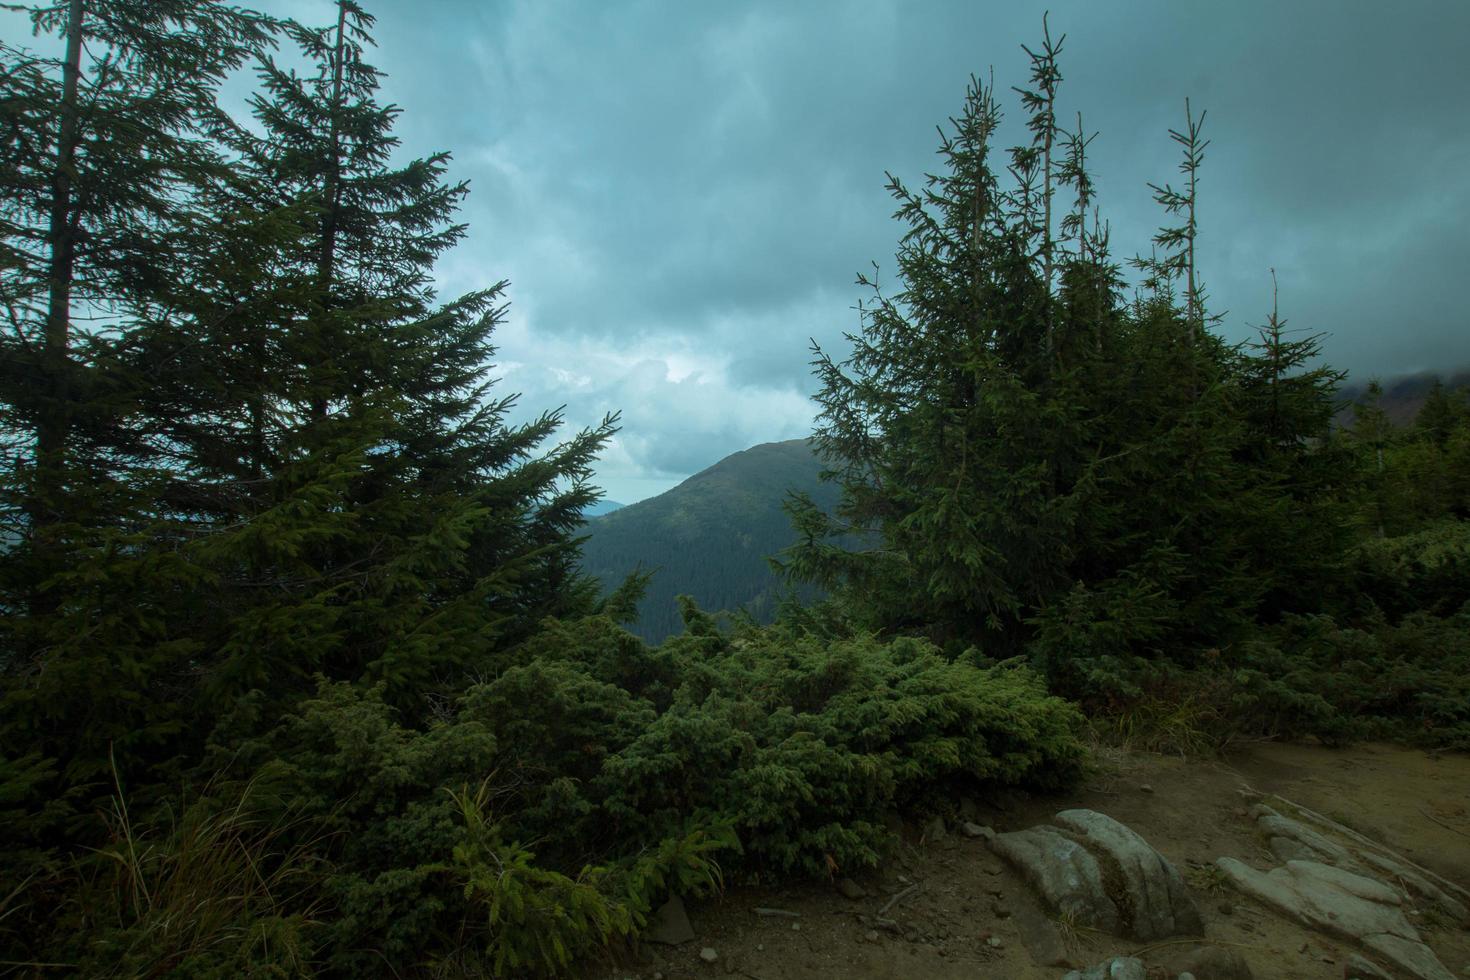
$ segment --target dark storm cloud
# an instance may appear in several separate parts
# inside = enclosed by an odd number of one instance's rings
[[[510,277],[512,317],[499,336],[507,389],[523,391],[526,410],[561,404],[578,424],[622,409],[624,432],[598,472],[614,499],[636,499],[751,443],[797,436],[811,425],[808,337],[840,352],[842,331],[856,329],[854,274],[876,260],[888,273],[898,233],[883,171],[917,185],[937,164],[935,127],[959,110],[968,76],[990,69],[1009,112],[1004,143],[1022,138],[1013,86],[1026,82],[1023,44],[1037,42],[1046,6],[1054,35],[1066,34],[1060,119],[1070,124],[1077,109],[1098,136],[1090,154],[1119,259],[1146,249],[1160,219],[1145,183],[1178,179],[1167,128],[1182,125],[1184,97],[1208,112],[1200,252],[1205,281],[1228,337],[1241,340],[1270,312],[1272,266],[1280,277],[1282,313],[1294,328],[1329,332],[1328,359],[1359,374],[1387,374],[1470,362],[1461,282],[1470,262],[1470,128],[1464,123],[1470,98],[1470,4],[1432,0],[1393,4],[1323,0],[1204,2],[881,2],[735,3],[380,0],[377,64],[387,72],[386,97],[400,104],[404,153],[452,150],[455,176],[471,179],[470,238],[440,266],[441,285],[451,294]],[[331,21],[330,3],[280,0],[275,9],[315,24]]]

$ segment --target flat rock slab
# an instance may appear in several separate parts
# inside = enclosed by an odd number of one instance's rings
[[[1403,914],[1400,894],[1378,880],[1315,861],[1292,860],[1268,872],[1260,872],[1233,858],[1222,857],[1214,863],[1239,890],[1260,900],[1305,925],[1361,944],[1422,980],[1455,980],[1420,938]]]
[[[1316,812],[1279,797],[1273,797],[1285,814],[1265,804],[1258,804],[1250,811],[1260,829],[1272,838],[1269,846],[1280,860],[1301,859],[1319,860],[1347,870],[1380,878],[1435,905],[1460,923],[1470,921],[1470,891],[1422,867],[1358,832]]]

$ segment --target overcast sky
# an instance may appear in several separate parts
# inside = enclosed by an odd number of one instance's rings
[[[409,153],[451,150],[455,177],[470,179],[469,237],[439,268],[445,296],[510,278],[511,319],[497,334],[499,374],[529,414],[564,403],[575,426],[621,410],[623,429],[598,470],[609,497],[627,503],[660,492],[733,451],[810,431],[809,337],[840,353],[843,332],[856,329],[854,274],[875,261],[887,273],[898,234],[883,171],[917,184],[936,164],[936,126],[959,111],[969,75],[993,70],[1011,119],[1005,145],[1020,139],[1014,86],[1027,80],[1022,43],[1036,44],[1047,7],[1054,36],[1066,33],[1059,118],[1101,132],[1089,152],[1118,257],[1145,250],[1159,218],[1145,183],[1178,180],[1167,128],[1182,125],[1184,97],[1208,112],[1200,210],[1202,275],[1227,337],[1242,338],[1270,312],[1270,267],[1276,267],[1289,326],[1328,332],[1328,361],[1366,378],[1470,363],[1470,324],[1464,300],[1470,267],[1470,3],[1325,0],[962,2],[604,2],[600,0],[366,0],[379,22],[375,63],[388,73],[383,98],[403,107],[399,132]],[[329,1],[260,3],[314,25],[335,20]]]

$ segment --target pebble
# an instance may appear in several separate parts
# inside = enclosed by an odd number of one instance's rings
[[[837,882],[837,890],[845,897],[852,900],[858,900],[867,897],[868,894],[866,889],[859,885],[850,878],[844,877]]]
[[[792,931],[800,931],[801,927],[800,923],[793,923],[791,927]]]
[[[879,934],[874,930],[869,930],[864,937],[869,943],[875,943],[879,941]]]
[[[1151,784],[1144,783],[1139,785],[1139,789],[1141,792],[1150,794],[1154,793],[1154,789]]]
[[[718,959],[718,953],[713,947],[703,947],[700,952],[700,959],[707,963],[715,963]]]
[[[999,948],[1003,945],[1002,940],[998,937],[992,936],[986,940],[988,946],[992,948]]]
[[[992,912],[997,918],[1006,919],[1010,917],[1012,913],[1010,909],[1004,905],[998,903],[993,906]]]

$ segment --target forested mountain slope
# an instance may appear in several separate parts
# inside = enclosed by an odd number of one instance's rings
[[[1437,382],[1449,391],[1470,387],[1470,368],[1462,367],[1457,369],[1443,372],[1424,372],[1381,379],[1380,405],[1389,421],[1400,426],[1412,424]],[[1350,424],[1353,416],[1352,405],[1363,401],[1369,397],[1370,377],[1354,375],[1340,388],[1339,397],[1345,404],[1336,417],[1340,425]]]
[[[725,458],[663,494],[593,519],[588,526],[590,536],[583,546],[583,569],[599,578],[607,589],[615,588],[634,568],[657,569],[640,606],[635,632],[655,643],[682,628],[674,597],[683,593],[693,596],[703,608],[713,610],[747,608],[759,621],[770,621],[782,588],[765,559],[791,544],[795,537],[782,505],[788,490],[806,491],[824,508],[836,503],[836,488],[818,480],[822,468],[806,438],[758,445]]]

